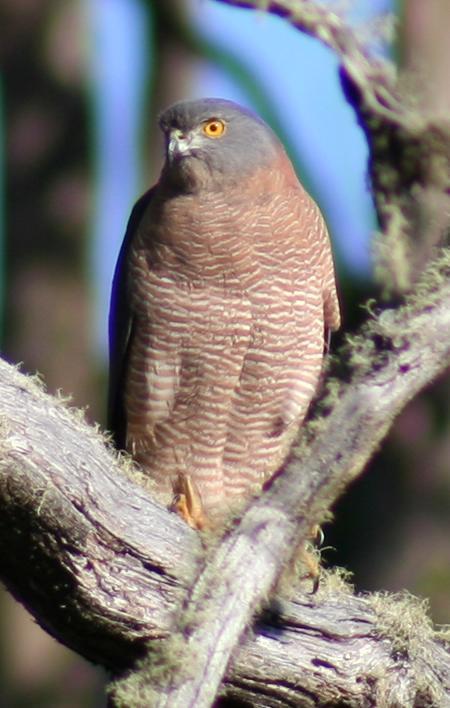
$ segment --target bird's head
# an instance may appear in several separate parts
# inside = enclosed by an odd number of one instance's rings
[[[159,123],[165,137],[166,145],[166,160],[161,177],[184,191],[196,191],[200,189],[218,189],[229,184],[238,183],[246,175],[271,163],[282,150],[280,142],[270,128],[257,116],[250,111],[231,101],[211,98],[192,101],[175,103],[161,114]]]

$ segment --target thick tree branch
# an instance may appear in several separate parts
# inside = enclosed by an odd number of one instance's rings
[[[342,487],[342,472],[350,468],[352,476],[360,470],[396,413],[416,392],[450,364],[450,285],[438,279],[449,272],[445,260],[426,295],[402,310],[386,312],[365,331],[367,346],[376,341],[380,350],[375,365],[364,364],[353,385],[343,394],[304,456],[301,473],[294,462],[249,509],[235,531],[231,531],[194,586],[195,558],[201,559],[200,537],[153,501],[142,488],[127,477],[98,434],[71,411],[45,394],[31,381],[3,362],[0,366],[0,493],[2,512],[0,519],[1,574],[5,583],[51,633],[83,655],[118,673],[144,653],[146,640],[161,640],[142,662],[160,694],[156,669],[170,660],[183,664],[183,690],[188,690],[185,706],[190,705],[196,670],[201,665],[205,684],[213,696],[239,635],[273,585],[289,553]],[[244,696],[253,705],[291,705],[295,694],[305,700],[353,699],[356,705],[384,690],[380,672],[374,680],[374,664],[399,673],[389,686],[390,695],[406,690],[417,697],[422,689],[416,677],[429,675],[428,690],[449,691],[445,650],[428,638],[426,668],[410,661],[403,683],[406,659],[394,656],[391,641],[380,641],[376,630],[379,619],[368,600],[337,594],[326,596],[326,583],[322,595],[299,600],[299,606],[286,605],[288,615],[296,612],[293,629],[283,615],[273,624],[259,624],[234,656],[223,685],[234,695]],[[185,613],[174,622],[176,608],[187,597]],[[315,659],[311,659],[311,632],[316,636]],[[310,612],[319,607],[315,630]],[[142,691],[139,681],[127,691]],[[331,667],[320,663],[328,655]],[[362,645],[355,656],[354,642]],[[195,705],[208,705],[200,697]],[[295,623],[308,625],[300,630]]]
[[[440,705],[450,701],[448,651],[435,640],[422,614],[415,607],[413,620],[401,622],[408,613],[376,598],[354,598],[337,590],[328,596],[326,582],[319,595],[285,605],[280,615],[255,624],[254,633],[238,644],[254,615],[267,600],[296,547],[301,546],[313,522],[320,520],[347,482],[360,472],[388,429],[394,417],[414,395],[450,365],[450,315],[449,254],[442,251],[440,261],[418,283],[417,292],[402,309],[387,311],[366,325],[360,337],[351,341],[351,386],[330,385],[325,414],[309,443],[296,449],[286,469],[247,510],[216,549],[209,548],[206,563],[199,537],[157,504],[123,470],[96,432],[6,364],[0,364],[0,531],[1,573],[6,584],[50,632],[91,660],[99,662],[117,674],[129,668],[140,657],[139,669],[115,685],[113,699],[117,705],[204,706],[210,706],[222,681],[223,690],[256,706],[311,705],[329,702],[351,705]],[[429,195],[448,200],[448,128],[404,109],[389,65],[371,57],[356,36],[336,15],[306,0],[278,0],[267,7],[326,43],[341,55],[343,82],[370,141],[372,174],[385,251],[395,255],[390,271],[392,284],[403,292],[422,268],[410,258],[413,240],[419,233],[427,245],[440,239],[448,224],[448,213],[434,223],[416,219]],[[261,3],[232,0],[230,4],[251,7]],[[424,636],[417,642],[417,625]]]

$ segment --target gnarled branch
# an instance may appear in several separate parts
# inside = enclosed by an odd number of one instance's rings
[[[332,387],[334,399],[310,443],[296,450],[286,469],[247,510],[216,549],[203,549],[201,538],[156,503],[132,478],[94,429],[5,363],[0,364],[0,546],[2,579],[48,631],[85,656],[120,675],[140,659],[139,669],[113,687],[113,699],[117,705],[209,706],[220,689],[255,706],[314,705],[328,702],[352,705],[444,705],[450,701],[449,651],[437,640],[419,608],[399,599],[357,598],[324,584],[317,596],[299,596],[294,603],[284,602],[256,620],[252,636],[244,631],[267,600],[292,553],[351,478],[359,473],[402,407],[450,364],[450,297],[448,252],[442,252],[439,262],[418,282],[417,293],[402,309],[386,311],[351,342],[353,380],[348,387]],[[401,291],[412,281],[411,271],[401,276],[399,264],[416,271],[407,255],[416,231],[413,186],[446,195],[445,169],[448,148],[446,128],[407,114],[397,100],[395,81],[386,64],[372,59],[351,30],[330,12],[303,0],[277,0],[268,4],[271,11],[289,17],[293,24],[324,41],[341,55],[344,82],[369,139],[373,180],[385,247],[400,243],[404,254],[393,263],[392,278]],[[230,1],[232,5],[258,6],[257,2]],[[449,223],[446,216],[439,225],[439,236]]]
[[[266,618],[232,655],[240,634],[274,584],[292,548],[341,489],[343,471],[359,472],[394,416],[415,393],[450,364],[450,286],[437,278],[428,298],[397,311],[387,311],[367,329],[365,341],[384,335],[386,349],[375,365],[361,372],[337,403],[303,457],[301,471],[295,461],[249,509],[202,572],[203,558],[200,537],[151,499],[147,492],[121,471],[121,465],[99,435],[63,404],[43,393],[36,384],[2,361],[0,365],[0,496],[1,500],[0,541],[2,579],[48,631],[84,656],[119,674],[139,657],[157,685],[158,700],[182,701],[171,686],[159,686],[155,668],[163,664],[166,675],[168,657],[183,665],[181,685],[186,705],[208,705],[223,677],[223,689],[256,705],[287,705],[335,699],[362,704],[384,690],[394,697],[407,690],[416,700],[426,683],[427,692],[450,691],[446,650],[429,635],[419,663],[411,660],[409,642],[397,652],[391,638],[381,639],[376,627],[380,620],[369,599],[326,593],[326,584],[317,597],[301,596],[270,623]],[[145,654],[148,641],[157,641],[158,651]],[[203,680],[195,686],[196,670],[202,665]],[[142,691],[138,678],[134,688],[125,683],[127,691]],[[176,610],[189,597],[181,617]],[[402,341],[396,341],[400,321],[402,325]],[[396,680],[382,678],[387,670]]]

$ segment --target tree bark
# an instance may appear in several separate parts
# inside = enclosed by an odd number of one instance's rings
[[[450,286],[444,279],[449,267],[447,258],[428,278],[428,294],[400,309],[388,311],[368,325],[360,342],[353,342],[354,352],[383,338],[385,344],[374,364],[366,361],[351,386],[343,392],[308,448],[303,449],[301,467],[295,460],[230,530],[218,550],[157,503],[139,482],[139,472],[119,461],[100,435],[62,402],[45,394],[35,382],[4,362],[0,364],[0,494],[2,509],[0,520],[1,577],[7,586],[28,608],[47,631],[89,659],[120,675],[142,656],[141,671],[154,682],[144,689],[139,670],[115,686],[116,705],[140,705],[136,696],[144,695],[148,704],[210,705],[226,670],[222,690],[253,705],[312,705],[331,700],[357,705],[378,701],[377,696],[396,696],[400,705],[423,705],[422,694],[450,697],[448,650],[434,638],[419,609],[402,629],[385,630],[383,617],[390,600],[375,609],[373,597],[356,598],[325,581],[317,596],[303,593],[260,619],[234,654],[233,650],[254,612],[267,604],[268,595],[295,547],[352,476],[360,471],[397,412],[415,393],[450,364]],[[181,680],[172,669],[182,665]],[[396,340],[401,321],[402,337]],[[165,683],[169,673],[174,683]]]
[[[78,416],[6,364],[0,364],[0,496],[2,503],[0,530],[1,573],[5,583],[48,631],[78,652],[120,676],[110,691],[115,706],[210,707],[218,692],[256,706],[323,705],[438,706],[450,703],[449,650],[434,633],[419,603],[401,597],[354,597],[328,577],[315,597],[301,592],[293,602],[270,600],[283,571],[293,585],[292,557],[303,544],[313,523],[320,522],[344,487],[361,471],[404,404],[450,365],[450,250],[422,248],[419,262],[410,257],[418,235],[427,246],[432,232],[434,245],[448,229],[448,213],[441,209],[437,235],[436,222],[424,220],[417,195],[435,194],[439,204],[448,204],[449,125],[413,112],[401,103],[395,78],[386,63],[373,59],[355,35],[336,15],[306,0],[276,0],[268,8],[328,44],[341,56],[343,84],[366,132],[371,150],[371,171],[382,232],[379,242],[380,270],[389,277],[390,292],[402,293],[416,284],[403,306],[372,317],[358,336],[351,339],[341,353],[348,366],[348,384],[330,379],[319,407],[322,415],[306,429],[286,468],[226,531],[222,541],[197,535],[153,500],[137,470],[117,458],[95,430],[86,426]],[[422,273],[431,251],[440,257]],[[257,7],[251,0],[229,3]]]

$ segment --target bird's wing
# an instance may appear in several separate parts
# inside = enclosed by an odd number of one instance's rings
[[[307,239],[313,238],[322,291],[325,337],[326,341],[330,332],[339,329],[341,322],[339,301],[337,296],[334,265],[330,239],[325,220],[318,206],[300,183],[290,162],[283,160],[281,171],[288,189],[293,189],[294,195],[292,201],[294,207],[298,228],[299,239],[304,242],[305,237],[304,228],[306,217],[310,230]]]
[[[338,330],[341,324],[340,306],[337,293],[334,267],[332,253],[327,231],[325,234],[326,244],[324,244],[323,267],[323,290],[322,288],[324,307],[324,319],[325,327],[328,332]]]
[[[326,339],[330,338],[330,332],[339,329],[341,323],[340,308],[337,294],[334,264],[329,234],[325,222],[322,217],[322,223],[319,236],[319,264],[321,272],[322,289],[322,293],[324,313],[324,320]]]
[[[131,213],[127,226],[126,233],[120,251],[114,274],[110,304],[109,319],[109,373],[108,396],[108,412],[107,421],[108,429],[112,432],[115,443],[118,448],[125,448],[126,424],[123,401],[124,381],[130,342],[133,335],[133,315],[129,305],[128,292],[128,267],[130,247],[144,212],[151,200],[154,192],[154,187],[144,194],[136,203]]]

